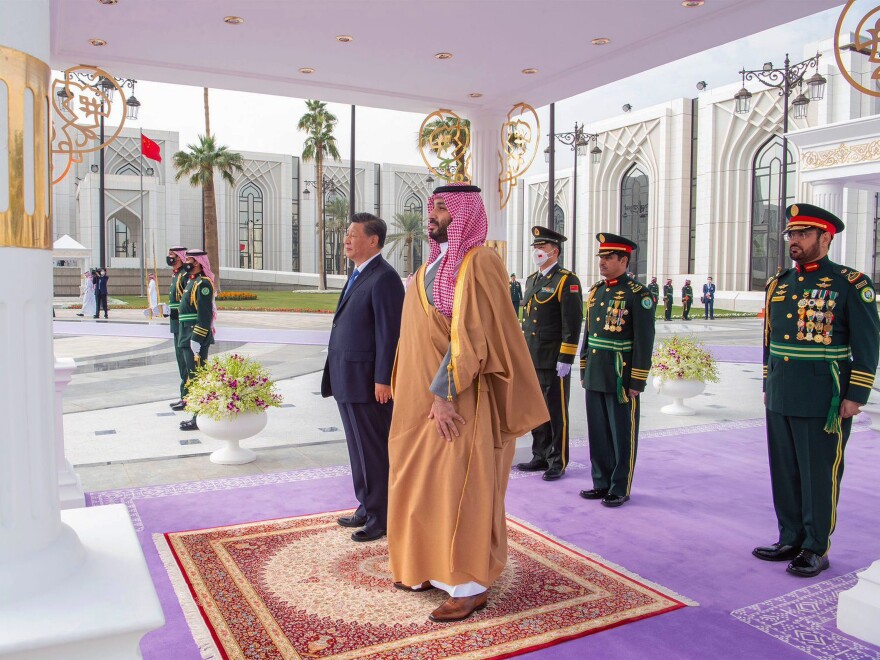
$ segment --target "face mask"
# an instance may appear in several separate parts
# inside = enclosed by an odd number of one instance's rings
[[[549,257],[546,252],[540,249],[534,249],[532,254],[532,258],[535,264],[540,268],[545,264]]]
[[[169,267],[173,267],[175,264],[177,260],[175,257],[170,256],[166,256],[166,262]]]
[[[190,263],[186,263],[184,266],[184,270],[187,272],[191,272],[193,270],[194,266],[194,264]]]

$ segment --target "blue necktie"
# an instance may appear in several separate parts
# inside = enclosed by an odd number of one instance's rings
[[[344,292],[343,298],[345,298],[348,294],[358,276],[359,276],[360,272],[356,267],[352,274],[352,276],[348,283]]]

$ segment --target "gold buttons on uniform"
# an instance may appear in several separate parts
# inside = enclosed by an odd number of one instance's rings
[[[792,295],[792,300],[797,300],[798,298],[799,297],[795,294],[796,295]]]
[[[789,334],[785,334],[783,338],[787,340],[790,339],[790,335]]]
[[[786,356],[784,357],[784,361],[788,362],[790,357]]]
[[[596,333],[595,332],[593,336],[596,337],[599,335]]]
[[[787,318],[792,318],[792,314],[790,313],[788,313],[787,316]]]
[[[534,332],[532,332],[532,336],[536,336],[536,333]]]
[[[597,349],[592,349],[592,353],[595,354],[597,351]]]
[[[596,317],[596,321],[599,322],[601,321],[601,317]]]
[[[801,275],[798,279],[798,281],[804,281],[804,277],[802,276]]]

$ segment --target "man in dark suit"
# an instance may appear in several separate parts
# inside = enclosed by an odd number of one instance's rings
[[[352,534],[353,541],[372,541],[386,535],[389,461],[388,456],[388,437],[392,418],[391,377],[399,336],[404,290],[400,277],[381,255],[387,231],[386,222],[370,213],[359,213],[353,216],[344,241],[346,257],[352,260],[355,267],[339,300],[333,321],[321,389],[323,397],[333,396],[337,403],[347,439],[355,493],[360,505],[353,516],[338,518],[342,527],[363,527]]]
[[[104,318],[108,319],[108,289],[107,285],[109,278],[107,274],[106,269],[102,268],[96,275],[93,281],[95,286],[96,308],[94,318],[98,319],[102,308],[104,312]]]

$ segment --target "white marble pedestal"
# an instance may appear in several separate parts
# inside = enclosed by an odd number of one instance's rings
[[[858,582],[854,587],[840,593],[837,614],[837,627],[843,632],[880,647],[880,560],[877,560],[866,570],[858,574]]]
[[[61,511],[61,519],[76,533],[85,551],[85,559],[76,572],[53,587],[27,599],[0,607],[0,660],[85,660],[108,659],[121,660],[141,658],[139,643],[144,634],[165,624],[164,615],[125,505],[113,505]]]

